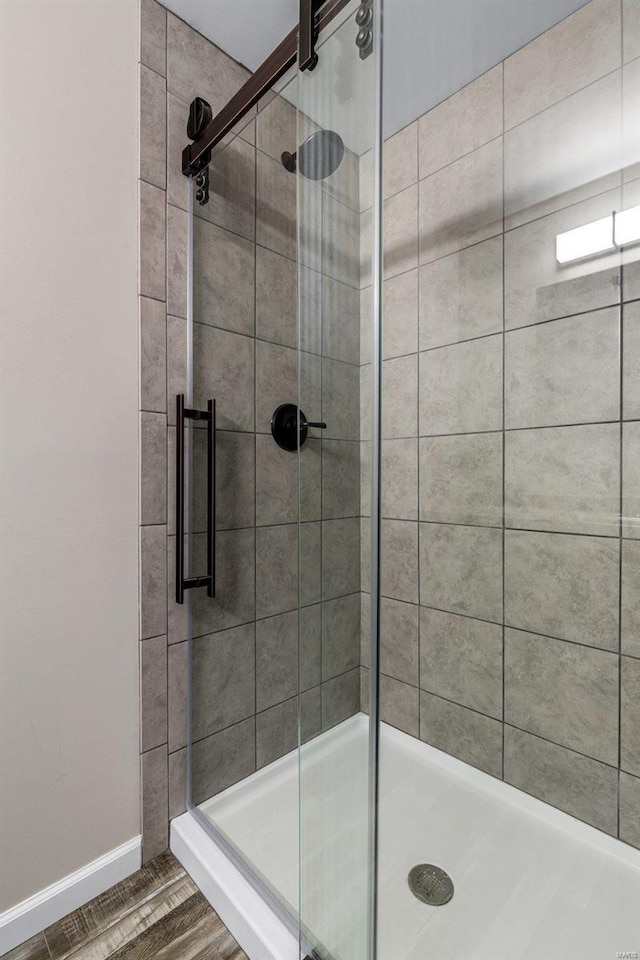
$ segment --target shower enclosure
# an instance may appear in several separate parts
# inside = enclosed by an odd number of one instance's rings
[[[549,3],[545,27],[497,53],[475,40],[476,70],[450,88],[442,77],[427,111],[383,141],[381,113],[381,2],[302,3],[298,64],[275,54],[238,121],[239,94],[212,119],[204,102],[192,107],[191,140],[182,167],[190,175],[188,391],[176,399],[176,601],[188,604],[190,648],[189,813],[297,944],[294,955],[340,960],[603,959],[640,943],[640,597],[640,268],[640,5],[634,0],[593,0],[585,4]],[[466,28],[447,0],[433,0],[433,58]],[[240,896],[223,893],[213,906],[236,917]]]

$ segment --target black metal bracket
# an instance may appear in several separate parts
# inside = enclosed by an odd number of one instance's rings
[[[213,119],[213,113],[211,105],[203,98],[196,96],[190,105],[186,130],[188,138],[197,143],[202,137],[204,132]],[[211,150],[209,149],[202,154],[198,161],[197,166],[197,171],[205,171],[207,166],[211,159]],[[208,200],[208,170],[206,176],[206,199],[197,199],[203,206]],[[198,184],[199,188],[203,188],[205,184]],[[185,150],[190,150],[189,146]]]
[[[199,205],[204,206],[209,202],[209,166],[207,166],[195,176],[195,181],[196,187],[195,198]]]
[[[298,66],[301,71],[307,70],[312,71],[318,63],[318,56],[314,49],[319,34],[316,22],[316,14],[322,4],[323,0],[300,0],[300,7],[298,39],[299,43],[298,60]]]
[[[215,598],[215,499],[216,477],[216,400],[209,399],[207,411],[185,408],[184,394],[177,394],[176,399],[176,423],[177,427],[176,450],[176,546],[175,550],[176,566],[176,603],[184,604],[184,590],[207,586],[207,597]],[[185,487],[184,455],[185,449],[185,421],[190,420],[207,422],[207,575],[184,578],[184,521]]]
[[[183,175],[189,176],[202,170],[211,159],[211,151],[236,125],[248,112],[296,62],[299,51],[299,25],[296,25],[256,71],[250,75],[245,83],[219,112],[212,118],[196,141],[183,147],[181,168]],[[349,0],[325,0],[315,19],[315,26],[319,33],[347,6]]]
[[[355,43],[359,50],[360,58],[364,60],[373,52],[373,0],[361,0],[355,17],[358,30]]]

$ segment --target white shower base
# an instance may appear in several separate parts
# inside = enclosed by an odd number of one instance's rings
[[[608,960],[640,949],[640,852],[501,782],[382,723],[380,773],[378,960]],[[362,916],[365,875],[354,873],[354,854],[366,848],[366,771],[368,719],[359,714],[306,746],[302,762],[303,836],[317,839],[303,845],[309,867],[304,873],[303,913],[329,949],[340,950],[340,960],[365,960]],[[297,750],[202,805],[201,809],[254,866],[268,884],[296,911],[298,903],[298,755]],[[429,907],[414,899],[407,885],[408,870],[418,862],[437,863],[449,873],[455,884],[454,898],[444,907]],[[283,937],[273,960],[298,960],[294,940]],[[245,946],[253,960],[269,960],[263,947],[253,956],[251,936]],[[244,947],[242,925],[233,918],[236,936]],[[322,896],[334,899],[331,917]],[[335,889],[342,891],[337,905]],[[215,908],[216,894],[209,896]]]

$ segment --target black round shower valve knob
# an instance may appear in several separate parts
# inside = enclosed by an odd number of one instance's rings
[[[298,412],[298,407],[291,403],[285,403],[277,407],[273,414],[271,421],[271,430],[273,438],[282,449],[293,452],[303,445],[306,440],[309,427],[321,429],[326,429],[326,422],[309,422],[302,411]],[[299,429],[299,444],[298,441],[298,427]]]

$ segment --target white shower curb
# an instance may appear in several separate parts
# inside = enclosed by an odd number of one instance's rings
[[[251,960],[299,960],[299,939],[294,935],[214,841],[192,813],[189,811],[171,821],[170,848],[242,948]]]

